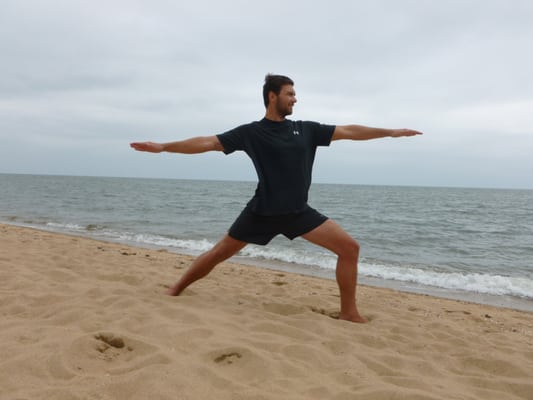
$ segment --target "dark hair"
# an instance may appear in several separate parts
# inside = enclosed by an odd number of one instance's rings
[[[263,86],[263,98],[265,107],[268,107],[269,101],[269,92],[273,92],[277,95],[279,95],[281,91],[282,86],[287,85],[294,85],[294,82],[289,78],[283,75],[279,75],[267,74],[265,77],[265,82]]]

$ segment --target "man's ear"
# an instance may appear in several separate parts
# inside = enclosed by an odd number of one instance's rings
[[[277,95],[272,91],[271,90],[268,94],[269,100],[269,104],[273,103],[273,102],[277,97]]]

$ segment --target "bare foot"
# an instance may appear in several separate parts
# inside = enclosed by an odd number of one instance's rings
[[[167,290],[166,294],[172,296],[177,296],[181,293],[181,289],[177,286],[179,285],[177,284]]]
[[[351,314],[346,314],[346,315],[341,313],[340,315],[339,313],[339,320],[344,320],[356,323],[368,323],[369,321],[365,318],[361,316],[361,315],[357,313]]]

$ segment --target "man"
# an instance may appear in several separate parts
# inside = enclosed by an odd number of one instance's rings
[[[249,243],[265,245],[276,235],[283,234],[290,239],[302,237],[337,254],[336,277],[340,292],[340,308],[339,319],[362,323],[368,321],[359,313],[356,303],[357,267],[360,245],[335,222],[316,211],[307,204],[308,192],[311,182],[312,167],[317,146],[328,146],[331,141],[344,139],[353,140],[366,140],[387,137],[415,136],[422,133],[407,129],[382,129],[355,125],[335,126],[306,121],[292,121],[285,118],[292,113],[296,98],[293,81],[289,77],[268,74],[265,79],[263,96],[266,112],[263,120],[240,126],[220,135],[190,138],[186,140],[162,144],[152,142],[130,143],[135,150],[158,153],[162,151],[191,154],[212,151],[222,151],[227,154],[237,150],[245,151],[253,161],[259,180],[255,194],[225,236],[210,250],[200,255],[180,279],[169,291],[170,295],[178,295],[193,282],[204,277],[218,264],[237,253]]]

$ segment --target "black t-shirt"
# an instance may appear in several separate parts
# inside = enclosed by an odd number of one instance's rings
[[[248,204],[253,212],[262,215],[280,215],[302,211],[307,207],[308,191],[311,183],[312,169],[317,146],[329,146],[335,126],[321,124],[309,121],[295,121],[287,120],[276,122],[263,118],[262,120],[243,125],[217,136],[223,146],[225,155],[238,150],[244,151],[253,161],[259,180],[255,194]]]

